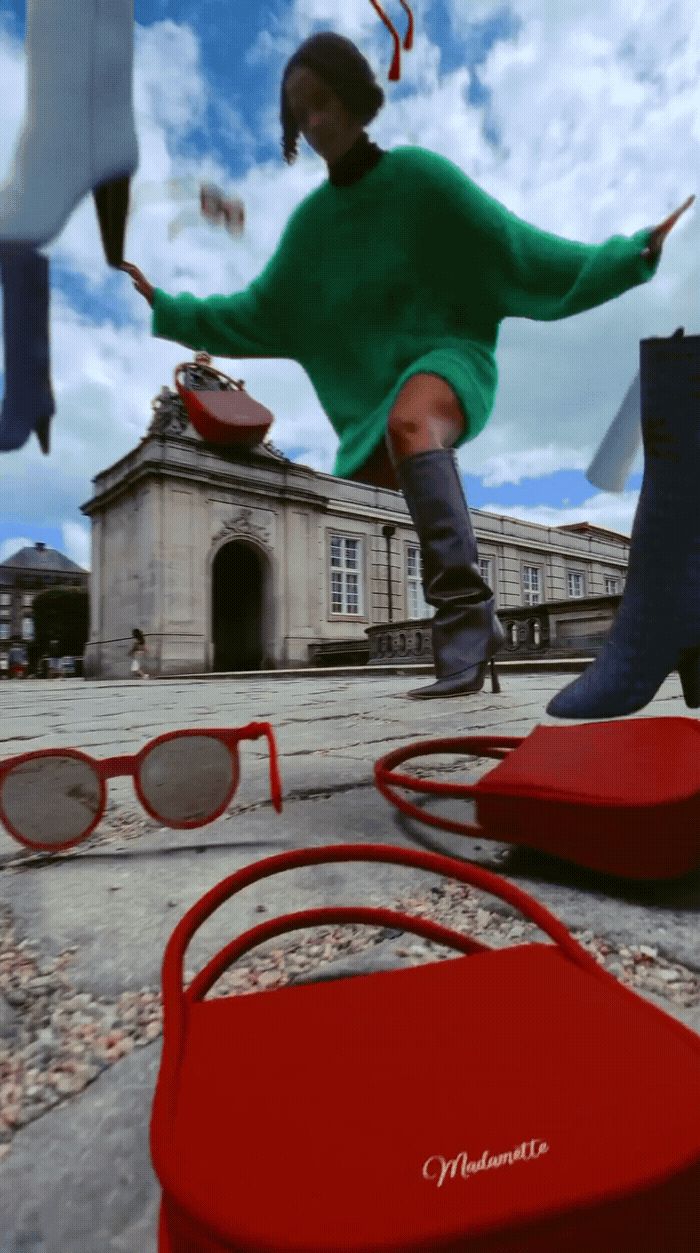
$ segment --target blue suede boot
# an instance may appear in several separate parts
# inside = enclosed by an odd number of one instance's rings
[[[492,657],[504,641],[505,633],[495,614],[493,592],[480,576],[477,563],[477,546],[454,452],[449,448],[411,455],[398,463],[396,473],[419,538],[422,556],[425,600],[437,609],[432,621],[432,648],[437,681],[431,685],[410,691],[407,695],[420,699],[465,695],[481,691],[490,664],[492,692],[501,692]]]
[[[686,703],[691,709],[700,707],[700,403],[700,336],[682,338],[682,330],[673,337],[642,340],[640,344],[641,411],[645,462],[643,480],[631,536],[628,575],[622,602],[604,646],[592,666],[549,701],[547,712],[555,717],[590,720],[628,715],[648,705],[669,673],[678,670]]]
[[[45,455],[49,453],[49,426],[55,407],[50,376],[49,325],[49,260],[30,246],[0,243],[0,274],[3,290],[3,326],[5,375],[2,414],[0,418],[0,452],[20,449],[34,430]]]

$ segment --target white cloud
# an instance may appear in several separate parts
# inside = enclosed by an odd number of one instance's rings
[[[596,493],[576,507],[556,508],[545,504],[530,506],[526,505],[510,506],[488,503],[479,506],[480,511],[518,519],[549,527],[585,522],[624,534],[630,535],[639,496],[638,491],[626,491],[620,494]]]
[[[86,518],[85,525],[70,521],[65,522],[62,527],[63,543],[63,551],[68,558],[85,570],[89,570],[91,566],[91,544],[90,529]]]
[[[170,20],[164,20],[147,27],[135,26],[135,45],[134,106],[137,120],[170,133],[178,132],[185,133],[200,123],[204,115],[208,93],[203,79],[200,39],[195,31],[186,25],[179,25]]]
[[[565,449],[551,444],[546,446],[522,450],[505,450],[499,454],[495,454],[482,463],[480,476],[485,487],[497,487],[507,483],[518,484],[523,478],[536,479],[558,471],[564,466],[569,469],[585,470],[588,464],[586,456],[577,448]],[[470,445],[466,445],[459,452],[458,459],[462,469],[467,473],[473,473],[469,451]]]
[[[0,563],[13,556],[24,547],[33,547],[33,541],[26,537],[16,537],[0,542]]]

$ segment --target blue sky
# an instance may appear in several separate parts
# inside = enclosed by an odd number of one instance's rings
[[[520,217],[556,234],[590,243],[656,223],[694,191],[700,160],[700,16],[691,0],[647,6],[639,19],[627,6],[584,0],[572,6],[549,0],[415,0],[415,49],[403,56],[400,83],[387,82],[392,43],[368,0],[276,0],[222,4],[220,0],[135,0],[134,104],[141,159],[132,189],[184,177],[215,182],[246,203],[246,231],[241,241],[200,222],[168,240],[168,224],[179,208],[166,198],[129,214],[126,255],[163,289],[205,295],[242,289],[263,269],[294,206],[326,177],[325,165],[303,144],[292,168],[282,161],[278,117],[280,79],[287,58],[307,35],[328,28],[352,38],[369,60],[388,99],[368,133],[383,148],[414,143],[445,155]],[[596,492],[584,473],[637,368],[640,337],[699,329],[696,262],[700,230],[695,206],[671,235],[655,280],[598,309],[555,324],[509,319],[502,325],[498,355],[500,386],[494,412],[484,432],[459,453],[471,505],[551,525],[586,520],[629,533],[641,479],[641,455],[621,494]],[[0,560],[24,543],[41,539],[89,567],[89,525],[79,508],[92,495],[91,479],[137,444],[151,418],[150,402],[189,351],[151,337],[149,311],[125,277],[106,269],[93,208],[87,197],[50,246],[52,370],[57,403],[50,457],[44,458],[33,439],[18,453],[0,455]],[[291,458],[330,472],[337,441],[305,374],[296,363],[249,361],[235,364],[249,391],[276,414],[271,438]],[[24,2],[0,0],[0,180],[7,176],[24,113]],[[402,32],[406,20],[396,0],[388,0],[386,10]]]

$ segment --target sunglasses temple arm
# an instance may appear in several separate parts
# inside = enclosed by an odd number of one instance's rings
[[[406,2],[406,0],[399,0],[400,3],[408,16],[408,26],[403,45],[404,50],[411,50],[413,46],[414,22],[413,14],[411,9]]]
[[[271,727],[267,727],[265,733],[268,740],[270,764],[270,778],[272,798],[274,806],[277,812],[281,812],[282,808],[282,792],[277,750],[276,744],[273,732]]]
[[[274,806],[277,812],[282,812],[282,791],[276,743],[273,730],[269,723],[253,723],[247,729],[246,738],[259,738],[262,734],[267,738],[269,751],[269,765],[271,794]]]
[[[389,81],[398,81],[400,77],[400,40],[397,31],[376,0],[370,0],[370,2],[379,16],[390,32],[394,41],[394,54],[388,77]]]

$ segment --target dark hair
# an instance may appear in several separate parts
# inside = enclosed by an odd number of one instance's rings
[[[143,634],[141,630],[136,628],[132,630],[133,637],[140,643],[145,643],[145,639]]]
[[[289,60],[284,71],[281,88],[281,121],[283,133],[282,146],[285,160],[289,165],[296,159],[298,138],[300,131],[288,102],[286,92],[287,78],[293,69],[303,65],[317,73],[341,100],[352,115],[365,127],[373,120],[385,101],[384,92],[376,81],[372,68],[360,51],[349,39],[330,32],[320,32],[305,41]]]

